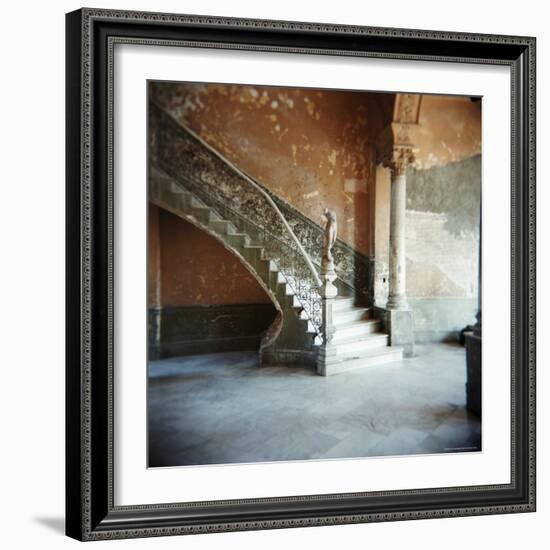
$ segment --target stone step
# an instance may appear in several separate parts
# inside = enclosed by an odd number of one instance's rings
[[[257,266],[258,262],[263,261],[261,257],[262,253],[263,247],[249,244],[245,244],[242,250],[242,254],[249,262],[253,267]]]
[[[188,214],[190,210],[189,203],[191,199],[188,194],[175,194],[168,191],[164,188],[153,186],[150,190],[152,200],[153,199],[159,200],[163,203],[170,204],[174,210]]]
[[[376,319],[366,319],[346,324],[336,325],[336,330],[334,336],[334,342],[338,342],[374,333],[378,331],[379,332],[381,328],[381,322]]]
[[[300,300],[295,294],[293,297],[293,306],[296,308],[302,308],[304,307],[302,302]]]
[[[334,300],[333,312],[336,312],[348,310],[355,308],[354,303],[355,299],[352,297],[339,297]]]
[[[194,195],[190,193],[191,199],[190,206],[193,208],[198,208],[209,209],[208,205],[207,205],[200,199]]]
[[[278,282],[278,271],[273,271],[269,265],[270,272],[269,279],[269,286],[274,292],[278,292],[279,283]]]
[[[220,220],[218,221],[210,221],[209,225],[217,234],[222,235],[228,235],[230,228],[234,231],[235,229],[229,221],[225,220]]]
[[[225,240],[235,248],[238,249],[242,249],[245,245],[250,244],[250,239],[247,234],[241,233],[234,233],[230,232],[225,236]]]
[[[194,207],[188,209],[189,214],[193,216],[199,221],[205,225],[209,225],[211,222],[211,210],[207,207],[194,206]]]
[[[367,351],[387,347],[389,338],[387,334],[379,333],[374,333],[357,338],[356,337],[335,342],[336,352],[337,356],[344,354],[353,353],[365,352]]]
[[[282,278],[285,285],[285,294],[290,297],[294,297],[294,291],[291,285],[288,284],[283,275],[283,277]]]
[[[307,327],[306,332],[310,333],[311,334],[316,334],[317,332],[317,331],[314,325],[311,321],[307,320]]]
[[[288,295],[285,290],[285,294],[280,295],[280,301],[284,300],[288,307],[293,308],[298,316],[299,320],[305,323],[309,322],[307,315],[302,315],[303,308],[303,304],[299,301],[295,295]]]
[[[256,272],[264,282],[269,283],[271,274],[268,262],[261,258],[261,248],[251,247],[245,246],[240,252],[243,257],[249,265],[251,265]]]
[[[328,376],[356,370],[364,369],[375,366],[401,361],[403,360],[403,349],[396,347],[389,347],[383,349],[374,351],[369,353],[355,354],[352,353],[341,355],[341,361],[327,364],[325,368],[326,370],[324,374]]]
[[[333,321],[335,325],[339,325],[349,323],[360,320],[366,318],[369,314],[369,309],[367,308],[354,307],[350,309],[338,310],[334,311]]]
[[[190,196],[191,194],[185,189],[180,185],[171,180],[170,181],[170,190],[172,193],[186,195],[186,196]]]
[[[276,289],[276,293],[280,301],[284,301],[287,305],[292,305],[294,301],[294,294],[288,294],[288,285],[284,283],[277,282]]]
[[[215,210],[214,209],[210,209],[210,218],[211,222],[227,221]]]
[[[278,267],[275,261],[268,259],[269,263],[270,271],[274,272],[274,273],[279,271]]]

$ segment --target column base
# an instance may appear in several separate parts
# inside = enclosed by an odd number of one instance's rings
[[[394,296],[390,295],[387,300],[386,309],[389,310],[409,310],[408,303],[406,297]]]
[[[387,309],[380,309],[385,328],[389,335],[390,346],[398,346],[403,348],[405,357],[414,357],[414,318],[413,311],[409,309]]]

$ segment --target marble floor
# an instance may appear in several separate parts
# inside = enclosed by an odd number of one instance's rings
[[[153,361],[149,366],[149,387],[148,391],[150,467],[362,457],[481,451],[481,427],[479,417],[465,410],[465,350],[456,344],[417,345],[417,356],[403,361],[327,377],[318,376],[308,369],[283,367],[258,367],[256,352],[232,352]]]

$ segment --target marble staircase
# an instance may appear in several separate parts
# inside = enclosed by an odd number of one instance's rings
[[[221,214],[214,204],[210,204],[160,170],[151,168],[149,187],[150,200],[157,205],[194,224],[221,242],[227,248],[237,255],[269,295],[280,314],[263,338],[260,351],[260,361],[262,365],[315,366],[321,339],[315,326],[295,291],[295,281],[281,272],[277,264],[253,235],[238,227],[238,223]],[[334,337],[329,345],[331,357],[321,369],[317,368],[319,374],[326,376],[402,360],[403,349],[389,346],[389,337],[383,330],[382,322],[375,318],[371,310],[355,306],[353,297],[338,297],[334,300],[333,313]]]
[[[330,375],[344,372],[402,360],[403,356],[403,349],[396,347],[389,347],[389,336],[383,330],[382,322],[373,316],[372,310],[355,306],[352,298],[336,298],[333,307],[333,323],[335,330],[332,341],[329,345],[332,349],[331,358],[324,367],[325,372],[319,374]]]
[[[264,248],[255,242],[254,237],[242,231],[233,221],[226,219],[212,206],[207,204],[180,184],[175,183],[170,177],[158,170],[152,169],[149,180],[149,195],[151,202],[197,226],[215,238],[239,258],[269,295],[280,314],[275,321],[276,326],[272,327],[264,337],[260,352],[260,360],[262,364],[296,364],[305,363],[311,366],[315,365],[316,346],[320,343],[315,328],[305,313],[304,308],[289,282],[280,272],[276,263],[268,257]]]

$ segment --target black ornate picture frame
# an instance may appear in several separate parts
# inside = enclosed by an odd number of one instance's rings
[[[66,54],[67,79],[66,200],[67,209],[66,336],[66,533],[79,540],[91,540],[311,526],[535,511],[535,470],[535,38],[306,23],[88,9],[83,9],[67,14]],[[179,504],[146,503],[123,507],[114,505],[113,414],[114,327],[113,322],[113,217],[113,45],[126,43],[276,52],[503,65],[511,70],[512,245],[511,332],[511,482],[507,484],[357,493],[311,495],[188,503],[183,493]]]

